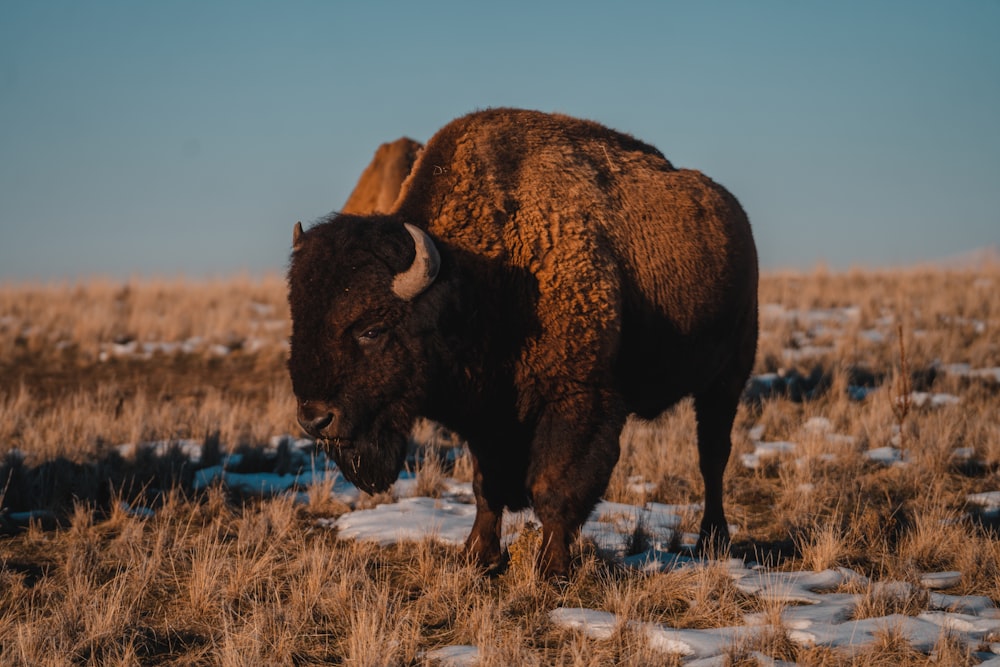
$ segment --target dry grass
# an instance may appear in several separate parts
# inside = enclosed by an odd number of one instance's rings
[[[488,579],[465,562],[458,550],[428,541],[389,548],[344,541],[315,522],[348,509],[330,498],[331,480],[308,489],[306,502],[236,497],[217,487],[193,494],[191,465],[181,455],[120,457],[114,445],[131,442],[208,438],[220,451],[256,452],[274,435],[295,432],[293,401],[284,367],[287,312],[283,280],[273,277],[209,282],[90,282],[73,285],[8,285],[0,292],[0,495],[0,664],[421,664],[428,649],[456,644],[477,646],[482,665],[679,664],[679,657],[656,653],[635,628],[624,623],[607,640],[595,640],[551,624],[547,613],[557,607],[591,607],[631,619],[690,629],[739,625],[751,614],[771,620],[772,630],[730,651],[731,665],[755,664],[758,653],[807,665],[881,664],[922,665],[933,661],[890,631],[856,655],[793,644],[779,626],[782,602],[740,592],[721,565],[651,575],[624,570],[579,544],[574,576],[560,587],[539,580],[532,565],[539,544],[530,530],[513,544],[505,573]],[[899,410],[900,334],[910,380],[935,364],[967,363],[976,368],[1000,366],[1000,273],[818,272],[764,276],[761,288],[763,334],[756,372],[810,373],[817,363],[827,374],[828,388],[804,403],[777,396],[740,409],[727,481],[727,507],[737,531],[732,552],[790,571],[850,567],[867,577],[854,619],[926,610],[926,591],[883,582],[916,583],[924,572],[961,571],[961,581],[948,593],[986,596],[1000,604],[1000,547],[995,522],[978,523],[967,514],[967,494],[1000,489],[1000,416],[996,383],[938,373],[928,388],[960,396],[959,404]],[[691,404],[686,402],[653,423],[630,421],[607,499],[624,502],[698,503],[701,498]],[[416,472],[421,493],[437,495],[446,476],[471,477],[467,456],[446,464],[434,453],[418,458]],[[763,440],[797,442],[797,451],[750,470],[737,462],[756,445],[747,434],[754,426]],[[933,654],[937,664],[975,664],[974,649],[943,633]],[[882,385],[862,402],[850,401],[846,392],[859,367],[878,375]],[[864,452],[896,441],[907,448],[906,465],[884,466],[865,459]],[[436,452],[456,446],[451,435],[423,422],[414,437]],[[153,347],[147,356],[119,356],[129,343],[189,343],[187,352]],[[25,530],[10,520],[10,512],[49,509]],[[155,509],[149,517],[130,512],[122,501]],[[828,419],[828,430],[804,428],[811,418]],[[681,529],[695,532],[699,516],[693,512]],[[972,450],[970,461],[955,459],[956,448]]]

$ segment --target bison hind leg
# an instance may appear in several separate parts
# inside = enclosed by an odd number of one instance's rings
[[[737,411],[741,384],[733,381],[732,386],[718,385],[708,392],[695,396],[695,404],[700,471],[704,482],[704,510],[697,548],[700,553],[717,556],[728,548],[730,536],[723,503],[724,475],[731,451],[731,432]]]

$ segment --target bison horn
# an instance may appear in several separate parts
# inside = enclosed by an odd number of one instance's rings
[[[414,241],[415,249],[415,257],[410,267],[395,275],[392,286],[393,292],[400,298],[407,302],[420,294],[430,286],[436,277],[440,266],[440,258],[437,250],[431,238],[423,231],[417,227],[408,223],[403,224]]]
[[[293,249],[298,249],[300,244],[300,240],[303,230],[301,222],[297,222],[293,230]]]

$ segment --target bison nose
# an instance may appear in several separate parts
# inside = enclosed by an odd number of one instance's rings
[[[333,422],[333,413],[328,412],[324,414],[310,419],[305,419],[301,416],[297,419],[300,425],[306,432],[318,437],[322,431]]]
[[[302,429],[311,436],[317,438],[324,437],[324,430],[336,421],[336,411],[323,404],[317,404],[309,402],[304,402],[299,405],[297,413],[297,420]]]

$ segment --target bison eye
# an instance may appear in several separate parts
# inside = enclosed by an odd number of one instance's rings
[[[364,344],[369,344],[375,341],[383,335],[386,331],[385,327],[379,326],[365,328],[358,337],[359,343]]]

